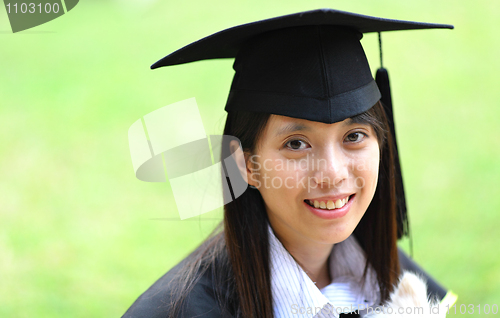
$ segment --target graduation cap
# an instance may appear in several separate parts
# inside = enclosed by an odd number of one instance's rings
[[[374,80],[360,41],[364,33],[379,32],[387,31],[421,29],[444,28],[453,29],[452,25],[425,23],[379,18],[330,9],[320,9],[287,15],[236,26],[213,34],[190,44],[164,57],[152,65],[151,69],[202,60],[225,58],[235,58],[233,67],[235,72],[225,110],[230,111],[244,111],[269,113],[327,123],[335,123],[364,112],[381,100],[387,115],[394,141],[396,140],[393,118],[389,79],[387,71],[382,67],[377,71],[376,80]],[[401,171],[396,147],[395,163],[396,167],[396,189],[398,201],[398,238],[409,234],[408,220]]]

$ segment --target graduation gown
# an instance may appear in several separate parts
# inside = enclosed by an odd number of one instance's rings
[[[159,279],[137,299],[122,317],[125,318],[162,318],[166,317],[169,310],[170,295],[173,285],[171,281],[189,259],[193,257],[193,253],[174,267]],[[213,278],[210,270],[207,270],[194,287],[187,298],[180,317],[190,318],[195,317],[218,318],[222,317],[227,318],[234,316],[222,312],[218,304],[214,288]],[[400,250],[398,251],[401,270],[411,271],[421,275],[427,280],[428,290],[428,296],[442,300],[448,291],[443,287],[403,252]],[[358,317],[358,314],[341,314],[340,317]]]

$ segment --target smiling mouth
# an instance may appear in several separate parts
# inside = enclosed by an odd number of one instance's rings
[[[315,208],[326,210],[332,210],[341,208],[346,204],[350,201],[349,200],[354,196],[352,195],[349,196],[343,199],[339,199],[335,201],[331,200],[327,200],[327,201],[323,200],[319,201],[320,200],[310,200],[308,199],[304,200],[307,204]]]

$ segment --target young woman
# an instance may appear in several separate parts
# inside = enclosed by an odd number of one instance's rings
[[[363,314],[363,308],[379,305],[388,299],[402,267],[420,270],[397,249],[396,241],[408,230],[394,136],[387,78],[375,83],[359,40],[364,32],[450,27],[451,26],[382,19],[325,9],[300,13],[256,22],[224,30],[185,47],[158,61],[152,68],[212,58],[235,57],[234,68],[236,72],[226,106],[227,116],[224,135],[236,137],[239,141],[224,139],[221,158],[233,158],[248,189],[225,206],[223,224],[195,251],[161,278],[133,304],[123,317],[338,317],[340,313]],[[443,297],[443,290],[431,281],[430,290]],[[241,180],[231,179],[229,185]]]

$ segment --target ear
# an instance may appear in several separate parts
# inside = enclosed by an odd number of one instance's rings
[[[250,154],[243,152],[242,148],[239,143],[235,140],[231,140],[229,145],[231,153],[237,165],[241,175],[245,182],[246,182],[250,185],[255,186],[255,182],[256,183],[252,177],[252,170],[250,165],[249,158]]]

